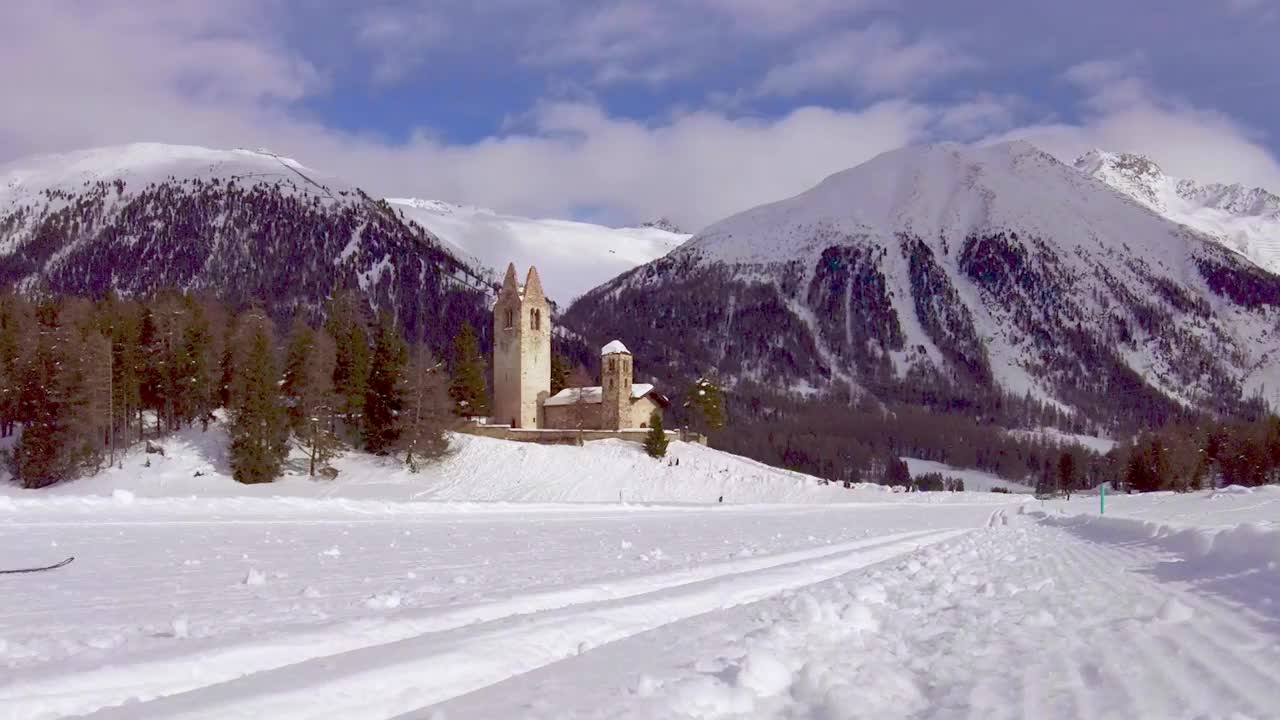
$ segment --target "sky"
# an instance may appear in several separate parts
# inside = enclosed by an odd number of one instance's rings
[[[1028,139],[1066,162],[1093,147],[1148,155],[1174,176],[1280,187],[1280,0],[1076,0],[1070,3],[1002,0],[385,0],[319,2],[299,0],[4,0],[0,13],[0,164],[30,155],[141,141],[269,149],[383,195],[440,199],[538,217],[567,217],[621,225],[667,216],[690,231],[750,207],[799,193],[831,174],[898,147],[939,142],[988,143],[1010,138]]]

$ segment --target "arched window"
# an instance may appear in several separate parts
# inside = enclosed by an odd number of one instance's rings
[[[609,358],[609,371],[613,373],[616,369],[615,362],[616,364],[616,358]]]
[[[530,328],[533,330],[540,330],[540,310],[536,309],[531,309],[530,314]]]
[[[508,308],[505,312],[505,322],[504,329],[513,329],[514,325],[514,310]]]

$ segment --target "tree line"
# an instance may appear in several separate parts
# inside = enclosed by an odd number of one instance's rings
[[[123,451],[150,438],[197,424],[206,431],[220,409],[225,410],[234,478],[245,483],[269,482],[279,475],[292,446],[304,451],[310,476],[334,476],[330,461],[347,445],[376,454],[401,456],[412,470],[447,451],[447,431],[459,415],[483,415],[489,410],[484,363],[475,331],[465,322],[442,359],[425,341],[406,342],[392,315],[374,316],[356,293],[340,292],[329,299],[321,325],[296,317],[284,333],[262,308],[250,307],[237,314],[212,298],[167,292],[145,300],[61,298],[30,299],[4,290],[0,294],[0,439],[9,438],[3,459],[18,482],[29,488],[43,487],[119,462]]]
[[[1229,485],[1253,486],[1280,483],[1280,417],[1269,415],[1258,419],[1171,426],[1140,435],[1116,450],[1115,459],[1117,485],[1139,492],[1162,490],[1185,491]]]

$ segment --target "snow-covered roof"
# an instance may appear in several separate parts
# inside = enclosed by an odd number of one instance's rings
[[[602,389],[599,385],[580,388],[565,388],[555,395],[548,398],[544,401],[544,406],[556,406],[571,405],[580,402],[587,404],[602,403]],[[664,404],[665,398],[659,394],[654,393],[654,386],[650,384],[633,384],[631,388],[631,399],[636,400],[653,393],[660,399],[660,404]]]
[[[601,355],[617,354],[621,353],[630,354],[629,350],[626,347],[620,340],[613,340],[601,349]]]

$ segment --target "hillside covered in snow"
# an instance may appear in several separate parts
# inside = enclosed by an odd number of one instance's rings
[[[428,229],[458,252],[459,257],[475,258],[475,264],[490,268],[504,268],[513,261],[517,267],[537,266],[548,296],[553,300],[564,305],[597,286],[628,270],[667,254],[690,237],[667,223],[631,228],[614,228],[582,222],[556,219],[534,219],[504,214],[487,209],[412,198],[389,198],[388,202],[407,218]]]
[[[1190,227],[1213,238],[1273,273],[1280,273],[1280,197],[1262,188],[1249,188],[1239,184],[1203,183],[1166,175],[1153,160],[1140,155],[1093,150],[1075,161],[1074,166],[1083,173],[1107,184],[1146,207],[1173,221]]]
[[[1134,423],[1157,422],[1187,407],[1229,412],[1255,396],[1280,403],[1280,334],[1280,278],[1185,226],[1177,225],[1023,141],[981,148],[946,145],[896,150],[838,174],[793,198],[755,208],[710,226],[670,255],[631,271],[582,298],[569,312],[569,322],[588,337],[619,337],[629,344],[654,348],[658,363],[678,372],[713,366],[737,383],[782,377],[792,390],[826,392],[840,386],[880,400],[909,399],[924,382],[940,397],[960,397],[981,408],[983,395],[1030,396],[1060,407],[1100,433]],[[670,323],[670,307],[681,307],[682,322]]]

